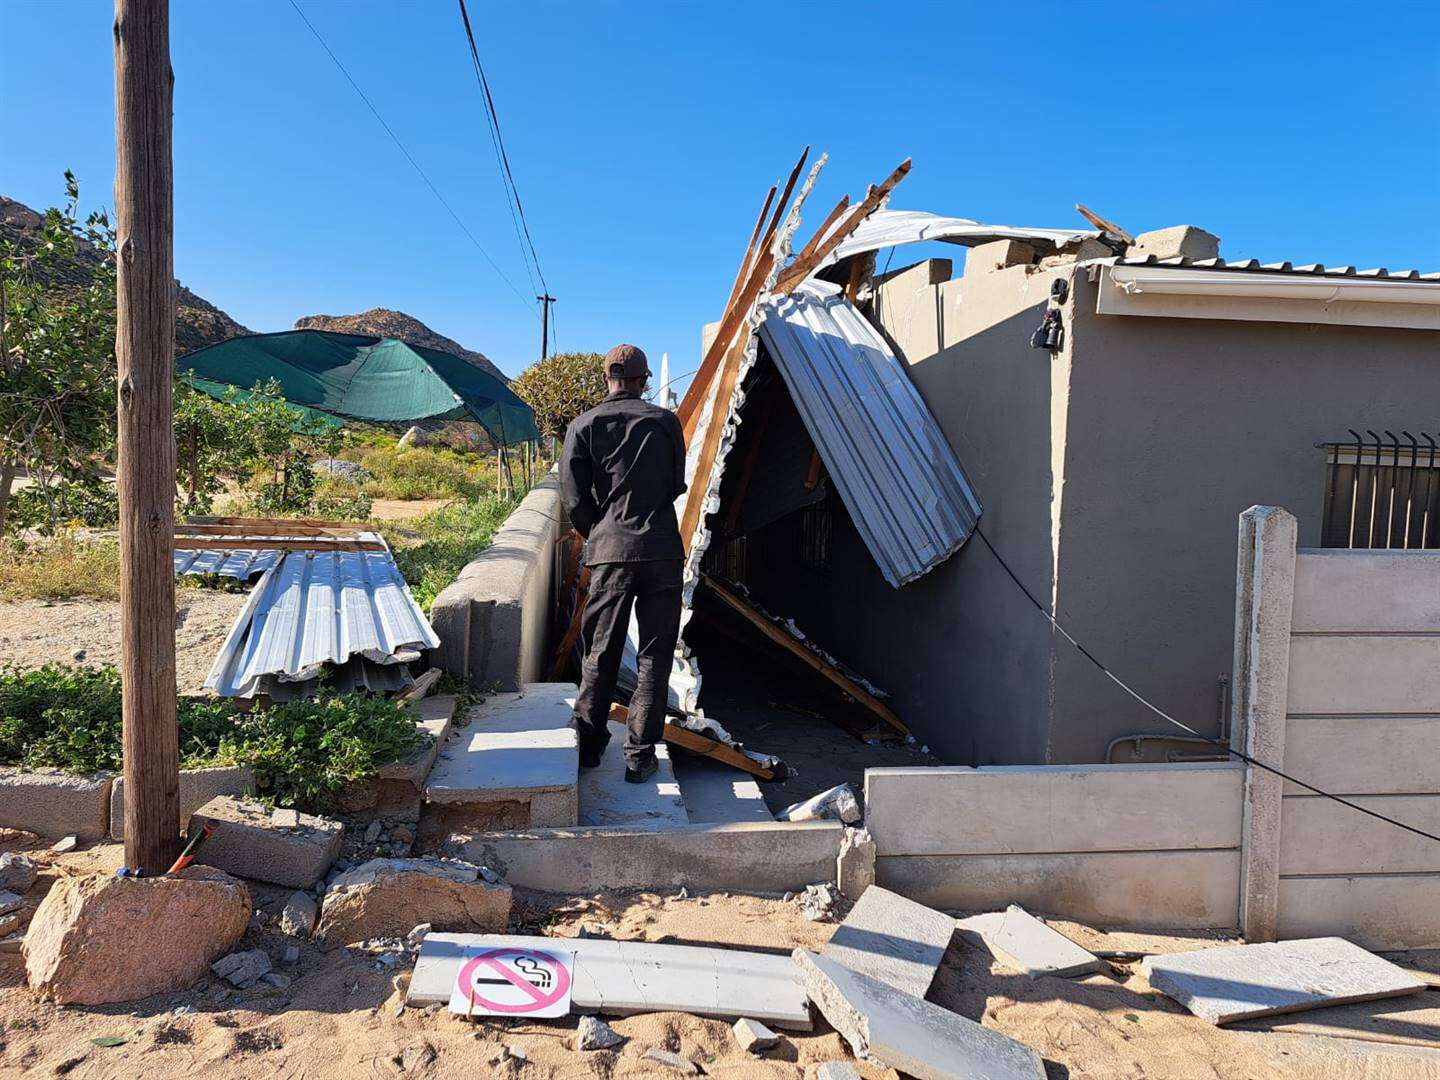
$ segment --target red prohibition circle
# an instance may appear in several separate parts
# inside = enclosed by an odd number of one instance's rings
[[[543,1009],[561,1000],[570,987],[571,976],[567,966],[560,957],[542,951],[520,948],[497,948],[478,955],[465,964],[458,977],[457,984],[472,1003],[501,1014],[523,1014]],[[481,965],[490,967],[533,998],[532,1003],[513,1005],[492,1001],[475,991],[469,979]],[[529,982],[516,976],[499,961],[504,956],[528,956],[555,966],[557,987],[549,994],[542,994]]]

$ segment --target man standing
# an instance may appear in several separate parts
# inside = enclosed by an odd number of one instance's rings
[[[559,467],[565,509],[576,530],[587,540],[586,563],[592,570],[582,625],[582,679],[575,710],[582,767],[597,767],[609,740],[608,717],[633,607],[638,625],[638,685],[630,704],[625,753],[626,781],[640,784],[657,771],[655,744],[662,738],[669,680],[680,624],[683,548],[673,502],[685,491],[685,442],[680,424],[674,413],[640,399],[650,374],[646,355],[635,345],[621,344],[603,358],[608,397],[569,424]]]

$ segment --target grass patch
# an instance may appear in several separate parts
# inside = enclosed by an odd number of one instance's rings
[[[496,530],[519,503],[519,498],[508,498],[491,493],[472,501],[448,504],[404,526],[404,532],[387,533],[398,565],[418,603],[428,612],[436,596],[454,581],[465,564],[489,545]]]
[[[119,599],[119,541],[80,539],[68,533],[58,537],[27,544],[16,540],[0,540],[0,600],[59,600],[83,598],[111,600]]]
[[[316,813],[330,809],[339,790],[351,782],[372,778],[385,763],[413,755],[431,738],[417,731],[412,709],[384,698],[353,694],[299,700],[240,712],[228,699],[180,699],[178,703],[180,766],[188,768],[224,764],[254,767],[259,792],[281,804]],[[0,764],[29,768],[56,767],[75,774],[121,770],[121,699],[119,673],[113,666],[91,667],[52,664],[36,669],[0,668]]]
[[[358,491],[371,498],[405,500],[456,498],[473,500],[496,490],[496,466],[492,458],[471,453],[464,453],[443,446],[403,447],[393,443],[355,447],[342,451],[339,457],[359,463],[369,475],[358,483],[334,476],[325,476],[318,491],[323,497]]]

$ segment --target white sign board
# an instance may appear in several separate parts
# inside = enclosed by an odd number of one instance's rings
[[[570,1012],[575,960],[574,952],[563,948],[545,949],[507,947],[468,946],[461,958],[460,970],[449,1001],[449,1011],[462,1015],[489,1015],[543,1018],[564,1016]]]

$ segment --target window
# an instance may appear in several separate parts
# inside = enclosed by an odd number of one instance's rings
[[[1382,436],[1367,430],[1364,437],[1352,430],[1349,441],[1320,444],[1326,453],[1327,469],[1321,547],[1338,548],[1411,549],[1440,548],[1440,450],[1435,437],[1422,433],[1418,438],[1404,431],[1398,437],[1387,430]]]
[[[805,564],[816,569],[827,570],[830,563],[833,520],[829,493],[825,498],[802,508],[800,522],[801,558]]]

